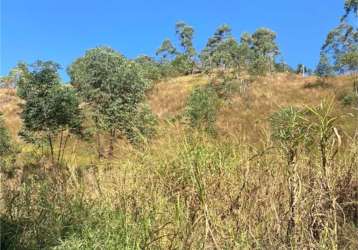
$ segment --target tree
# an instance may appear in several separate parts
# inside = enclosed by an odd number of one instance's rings
[[[194,48],[193,45],[193,41],[194,31],[193,27],[192,27],[181,21],[180,21],[176,23],[176,34],[178,35],[179,39],[181,45],[184,50],[184,54],[190,58],[192,58],[194,57],[196,53]]]
[[[252,48],[254,51],[256,60],[255,64],[258,69],[263,73],[267,71],[272,72],[275,61],[275,57],[280,54],[280,52],[276,43],[276,33],[266,28],[259,28],[256,32],[252,34],[251,38]]]
[[[205,47],[202,51],[200,57],[201,60],[204,68],[208,70],[210,70],[219,66],[220,62],[219,58],[223,48],[225,45],[221,46],[221,51],[219,51],[219,47],[224,43],[230,38],[231,38],[231,28],[226,24],[219,26],[212,37],[208,39],[208,41]]]
[[[166,61],[177,54],[177,50],[176,49],[173,45],[171,41],[169,39],[165,39],[161,45],[160,48],[157,49],[156,53],[157,57],[158,55],[162,55],[162,61]]]
[[[317,75],[321,77],[326,77],[333,76],[334,74],[334,70],[332,66],[330,65],[328,57],[323,53],[321,53],[320,60],[316,68],[315,73]]]
[[[351,13],[355,13],[356,17],[358,16],[358,0],[345,0],[345,6],[344,4],[345,14],[341,17],[341,21],[343,21],[347,19],[350,14]]]
[[[26,70],[26,74],[21,76],[17,89],[18,95],[25,100],[25,103],[21,115],[23,122],[23,130],[21,134],[26,139],[33,139],[39,136],[41,140],[46,139],[50,149],[52,163],[56,163],[55,154],[55,149],[54,145],[56,136],[60,135],[57,158],[57,164],[62,158],[70,132],[80,129],[81,119],[79,104],[75,91],[70,87],[62,85],[58,74],[59,65],[51,61],[38,61],[29,67],[33,70]]]
[[[193,45],[193,41],[194,31],[193,27],[192,27],[181,21],[180,21],[176,23],[176,25],[175,30],[180,42],[180,44],[183,49],[183,53],[181,54],[177,54],[173,65],[177,67],[179,71],[180,72],[184,74],[188,74],[193,72],[195,65],[195,57],[196,53],[195,49]]]
[[[93,118],[96,124],[97,129],[98,149],[99,157],[102,157],[100,138],[100,129],[109,132],[111,138],[109,148],[108,155],[112,156],[114,142],[117,136],[118,131],[128,138],[129,134],[129,130],[135,129],[132,120],[138,111],[138,105],[144,101],[145,93],[151,82],[144,78],[140,66],[136,63],[128,60],[123,56],[109,47],[99,47],[86,51],[85,55],[79,58],[70,66],[68,71],[71,78],[71,84],[76,88],[84,99],[91,107],[93,111]]]
[[[357,62],[358,46],[358,26],[356,25],[356,21],[358,17],[358,0],[346,0],[344,7],[345,11],[344,15],[340,18],[340,24],[328,34],[324,44],[322,47],[321,52],[326,54],[328,59],[333,62],[335,67],[335,71],[341,73],[349,72],[353,72],[357,71],[358,66]],[[352,21],[350,20],[349,16],[352,16]]]
[[[303,64],[298,64],[295,72],[296,74],[300,74],[304,76],[306,75],[310,75],[312,74],[312,70]]]
[[[20,65],[22,64],[19,64],[19,65],[10,70],[9,74],[6,76],[0,77],[0,88],[15,88],[19,79],[19,78],[22,73]]]

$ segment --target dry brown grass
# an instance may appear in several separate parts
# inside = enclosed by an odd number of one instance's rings
[[[66,153],[66,165],[60,169],[49,168],[43,155],[37,157],[34,149],[23,150],[17,157],[15,176],[3,180],[5,203],[13,209],[6,211],[8,218],[19,218],[20,225],[26,225],[24,233],[17,231],[15,244],[46,244],[60,244],[59,249],[93,248],[94,244],[109,249],[117,249],[127,242],[135,244],[125,246],[129,249],[357,249],[358,230],[354,224],[358,194],[356,190],[358,179],[356,172],[358,148],[357,137],[342,136],[346,143],[334,155],[337,145],[333,138],[329,152],[328,174],[323,175],[318,144],[308,151],[303,147],[299,149],[294,165],[297,170],[294,184],[297,189],[295,200],[295,229],[287,240],[287,232],[289,217],[290,177],[285,158],[270,138],[267,119],[270,114],[283,106],[316,106],[321,100],[351,86],[348,77],[328,79],[331,84],[329,88],[304,88],[305,84],[316,81],[315,77],[303,78],[293,75],[279,74],[256,80],[244,96],[237,94],[226,104],[222,105],[217,123],[220,136],[215,138],[193,131],[189,132],[181,122],[167,122],[165,121],[182,113],[191,90],[196,86],[208,83],[209,79],[201,75],[181,77],[162,82],[156,85],[149,95],[149,103],[160,119],[158,135],[153,141],[137,149],[122,141],[116,145],[113,160],[96,160],[95,143],[72,138]],[[0,109],[5,115],[5,121],[14,136],[20,127],[18,100],[12,91],[0,90]],[[355,117],[339,120],[342,125],[349,124],[352,131],[358,131]],[[336,100],[337,115],[347,112]],[[123,217],[125,221],[123,225],[118,222]],[[259,148],[252,142],[261,142]],[[58,174],[61,170],[64,177]]]
[[[21,111],[20,106],[19,108],[20,100],[16,95],[16,91],[13,89],[0,89],[0,112],[3,113],[6,126],[7,126],[11,134],[14,138],[17,138],[17,134],[18,132],[21,127],[21,120],[19,115]]]
[[[251,141],[257,141],[262,135],[262,128],[267,125],[267,119],[272,113],[285,106],[296,106],[298,107],[318,105],[323,99],[335,97],[338,93],[351,88],[351,81],[349,77],[342,77],[327,79],[328,84],[327,87],[306,88],[306,84],[315,83],[318,79],[312,76],[304,78],[298,75],[286,74],[278,74],[271,76],[257,79],[248,90],[244,96],[238,94],[234,95],[229,105],[223,105],[219,113],[217,125],[220,134],[224,136],[230,136],[234,134],[251,138]],[[207,76],[199,75],[189,76],[181,77],[162,82],[156,85],[149,96],[149,102],[154,112],[162,119],[166,119],[178,116],[182,113],[185,107],[187,98],[191,90],[196,86],[206,84],[210,81]],[[347,112],[337,100],[335,104],[339,115]],[[350,132],[354,132],[354,117],[346,124],[349,128]]]

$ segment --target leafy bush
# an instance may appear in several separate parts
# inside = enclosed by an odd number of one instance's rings
[[[210,133],[215,133],[215,124],[217,116],[218,109],[219,103],[219,99],[217,93],[212,87],[208,86],[204,87],[195,88],[189,97],[186,109],[186,114],[189,120],[191,127],[196,128],[203,129]]]
[[[348,89],[350,90],[347,89],[339,93],[338,93],[337,97],[340,102],[345,106],[351,106],[355,105],[358,106],[358,82],[354,81],[353,84],[353,88],[352,90]]]
[[[272,132],[272,136],[274,140],[279,142],[287,157],[288,162],[291,163],[296,155],[299,144],[303,142],[306,136],[306,128],[303,116],[303,112],[296,108],[292,107],[288,107],[279,110],[271,115],[270,120]]]
[[[0,156],[3,156],[7,154],[11,151],[11,147],[10,138],[7,128],[5,126],[4,121],[2,117],[2,115],[0,112]]]
[[[162,76],[161,73],[160,68],[160,64],[155,61],[150,57],[146,56],[142,56],[135,59],[135,62],[141,66],[141,68],[144,78],[151,80],[156,81],[160,80]]]
[[[145,92],[150,86],[150,81],[143,76],[143,69],[139,64],[129,60],[114,50],[108,47],[99,47],[87,51],[84,56],[77,59],[70,67],[68,71],[71,77],[71,84],[78,90],[84,101],[92,107],[93,111],[93,117],[98,131],[106,131],[111,137],[109,145],[108,156],[112,156],[114,143],[118,131],[129,138],[133,135],[127,133],[132,130],[133,120],[137,115],[139,105],[145,100]],[[99,142],[98,144],[98,152],[102,151]]]
[[[173,67],[179,74],[180,75],[187,75],[191,73],[192,73],[195,63],[187,56],[183,54],[182,55],[178,55],[171,63]]]
[[[54,163],[54,143],[57,135],[61,133],[61,140],[60,140],[58,160],[60,160],[61,156],[65,149],[66,143],[62,144],[68,140],[63,140],[65,131],[68,138],[70,131],[79,131],[81,123],[81,118],[78,100],[74,89],[61,85],[58,73],[59,65],[50,61],[46,62],[38,61],[35,64],[31,65],[32,71],[26,70],[27,74],[22,76],[19,84],[17,90],[18,95],[26,101],[21,114],[23,121],[23,129],[22,133],[27,139],[31,138],[32,140],[37,137],[42,141],[47,140],[50,150],[52,160]]]
[[[131,125],[124,128],[125,132],[126,135],[129,141],[133,143],[139,143],[151,138],[156,134],[156,126],[158,123],[157,117],[153,114],[149,106],[145,104],[141,104],[138,108],[138,111],[136,112],[134,117],[132,117],[131,121]]]

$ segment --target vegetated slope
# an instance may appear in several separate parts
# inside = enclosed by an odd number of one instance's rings
[[[273,145],[268,127],[268,116],[282,107],[290,105],[301,107],[318,105],[323,98],[335,98],[335,111],[337,115],[352,113],[343,117],[339,123],[353,133],[357,128],[357,112],[351,107],[344,107],[339,100],[340,93],[352,88],[349,76],[327,79],[328,84],[321,86],[315,77],[304,78],[294,75],[278,74],[271,77],[257,78],[244,93],[235,92],[230,99],[221,104],[217,124],[219,137],[210,137],[205,134],[187,130],[182,118],[188,96],[195,87],[209,83],[209,77],[201,75],[181,77],[160,82],[148,93],[149,104],[160,119],[158,137],[136,149],[123,141],[118,141],[113,159],[97,159],[93,143],[73,138],[66,153],[66,165],[59,168],[50,166],[43,155],[30,150],[24,151],[16,156],[18,170],[12,175],[3,175],[3,197],[8,218],[13,218],[10,224],[4,221],[4,239],[12,239],[6,243],[14,247],[26,245],[30,249],[37,249],[40,243],[43,248],[70,249],[101,247],[108,249],[221,249],[324,248],[328,249],[337,248],[355,249],[358,245],[355,210],[357,177],[353,174],[357,165],[357,138],[348,138],[347,143],[327,164],[327,173],[323,174],[318,143],[314,144],[311,150],[300,149],[294,164],[296,173],[292,177],[283,151]],[[14,137],[20,127],[18,100],[13,90],[0,90],[0,111],[4,113],[6,123]],[[291,190],[295,190],[295,204],[290,204]],[[294,229],[288,229],[292,216],[295,223]],[[257,142],[264,144],[261,148],[255,146]],[[332,149],[337,147],[333,142]]]
[[[246,89],[244,93],[234,92],[228,103],[221,105],[217,123],[219,132],[223,135],[238,134],[255,137],[261,133],[262,129],[267,123],[267,118],[274,112],[283,107],[290,106],[302,107],[306,106],[315,106],[325,99],[335,98],[335,108],[338,114],[352,113],[352,108],[345,108],[341,103],[339,99],[345,92],[352,90],[352,82],[350,77],[333,77],[326,80],[326,84],[322,85],[318,82],[318,78],[314,76],[307,77],[303,77],[299,75],[283,73],[255,79]],[[149,103],[153,111],[161,120],[174,121],[181,117],[184,111],[188,96],[195,87],[204,85],[210,83],[210,79],[207,75],[199,74],[197,75],[185,76],[164,80],[156,84],[148,94]],[[5,121],[14,137],[21,127],[21,121],[19,115],[20,110],[19,105],[20,100],[16,95],[15,91],[10,89],[0,89],[0,112],[4,113]],[[348,122],[344,124],[349,131],[354,131],[354,123],[358,118],[355,112],[353,116],[343,117]],[[239,82],[233,84],[239,85]]]
[[[352,108],[345,108],[340,101],[342,95],[352,89],[352,81],[350,77],[339,77],[327,79],[325,84],[322,85],[317,77],[313,76],[308,77],[292,74],[276,74],[272,76],[258,78],[251,83],[246,89],[244,93],[234,92],[232,96],[228,102],[221,106],[218,117],[217,125],[220,134],[225,135],[239,134],[249,137],[255,140],[262,136],[261,132],[267,123],[268,117],[274,112],[283,107],[290,106],[295,106],[301,108],[308,106],[315,106],[325,99],[335,99],[335,107],[337,114],[352,113]],[[185,107],[187,98],[193,88],[200,85],[206,84],[210,81],[208,76],[202,75],[195,75],[176,78],[163,81],[156,85],[149,96],[149,101],[154,112],[162,119],[171,119],[181,116]],[[355,122],[358,118],[356,112],[354,116],[342,117],[347,120],[345,123],[346,128],[352,133],[357,126]],[[239,81],[233,83],[239,85]]]

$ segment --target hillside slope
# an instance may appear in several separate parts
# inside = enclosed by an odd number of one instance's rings
[[[19,143],[15,154],[9,156],[9,167],[0,172],[2,183],[0,214],[5,242],[11,245],[37,249],[40,243],[48,249],[90,249],[96,246],[108,249],[330,249],[357,249],[358,241],[357,179],[356,170],[358,163],[358,136],[352,136],[358,129],[358,113],[353,106],[343,106],[339,96],[352,89],[350,77],[329,78],[326,85],[320,87],[315,77],[304,78],[294,75],[278,74],[274,76],[256,79],[244,93],[236,92],[227,100],[221,103],[217,123],[218,136],[213,137],[187,128],[183,115],[187,99],[192,89],[208,83],[210,78],[201,75],[189,76],[166,80],[156,84],[148,95],[148,102],[159,119],[158,134],[153,140],[136,147],[123,140],[117,140],[113,157],[98,159],[96,139],[85,140],[74,136],[69,139],[63,163],[59,165],[51,164],[49,155],[45,147],[22,143],[17,134],[21,126],[19,101],[14,90],[0,90],[0,111],[4,113],[6,125]],[[328,155],[323,156],[318,133],[313,132],[314,143],[308,147],[302,145],[297,150],[296,155],[290,162],[282,149],[271,137],[267,118],[275,111],[285,106],[292,105],[300,107],[318,105],[324,98],[334,98],[335,114],[341,118],[333,125],[338,127],[338,137],[330,132],[329,145],[324,146]],[[344,144],[337,143],[336,138],[343,138]]]
[[[342,117],[346,119],[345,126],[350,132],[354,131],[355,125],[355,121],[358,121],[357,114],[351,107],[344,107],[339,100],[342,95],[352,89],[352,82],[350,77],[343,77],[331,78],[327,80],[327,84],[323,86],[319,85],[316,77],[302,77],[298,75],[286,74],[276,74],[275,76],[259,78],[252,82],[244,93],[233,93],[228,103],[221,105],[217,124],[219,132],[224,135],[237,134],[244,134],[250,136],[254,136],[264,128],[267,118],[274,112],[283,107],[290,106],[304,107],[305,106],[315,106],[325,99],[335,98],[335,109],[339,115],[349,113],[354,116]],[[155,85],[148,95],[148,101],[153,111],[162,121],[167,120],[172,120],[182,115],[186,104],[187,98],[194,87],[207,84],[211,81],[207,75],[195,75],[175,78],[161,81]],[[16,135],[21,126],[21,121],[19,117],[20,110],[19,106],[20,100],[16,95],[14,90],[4,89],[0,89],[0,110],[4,115],[5,121],[13,135]]]

